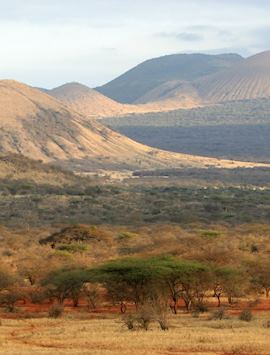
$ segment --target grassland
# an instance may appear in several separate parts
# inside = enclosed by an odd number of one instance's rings
[[[269,335],[270,329],[264,326],[268,319],[266,315],[258,315],[255,320],[249,323],[240,321],[236,317],[219,321],[208,320],[206,316],[199,319],[193,318],[189,315],[182,314],[170,319],[171,329],[166,332],[162,332],[154,326],[147,332],[143,331],[127,331],[120,320],[114,316],[90,317],[83,319],[78,315],[70,314],[61,319],[53,320],[44,318],[21,320],[6,319],[2,320],[0,339],[0,353],[5,355],[58,354],[124,355],[129,354],[136,355],[140,354],[149,355],[159,354],[166,355],[172,354],[217,355],[266,355],[270,353],[270,339]]]

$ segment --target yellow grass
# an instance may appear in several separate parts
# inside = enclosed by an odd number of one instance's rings
[[[170,320],[171,326],[169,331],[164,332],[159,330],[154,324],[149,331],[128,331],[118,317],[105,319],[78,319],[78,316],[65,315],[64,318],[55,320],[43,318],[39,319],[15,320],[3,319],[0,328],[0,353],[5,355],[46,354],[64,354],[119,355],[186,354],[203,355],[214,354],[232,355],[255,354],[270,354],[270,330],[264,326],[267,320],[266,316],[261,316],[249,323],[243,322],[236,319],[231,319],[219,321],[211,321],[206,318],[197,319],[187,315],[180,315]]]

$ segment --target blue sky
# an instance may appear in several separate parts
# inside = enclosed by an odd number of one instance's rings
[[[228,52],[236,52],[248,56],[270,48],[270,1],[262,0],[199,0],[192,1],[172,0],[73,0],[0,0],[0,32],[1,54],[0,78],[11,78],[33,85],[45,87],[54,87],[68,81],[79,81],[92,87],[105,83],[144,60],[154,57],[172,53],[191,52],[217,53]]]

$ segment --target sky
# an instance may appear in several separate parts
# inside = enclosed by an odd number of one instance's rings
[[[214,54],[236,52],[246,57],[262,51],[270,49],[270,0],[264,0],[115,0],[0,0],[0,39],[1,47],[0,64],[0,78],[18,80],[34,86],[52,88],[67,82],[76,81],[94,87],[106,83],[144,60],[168,54],[197,52]]]

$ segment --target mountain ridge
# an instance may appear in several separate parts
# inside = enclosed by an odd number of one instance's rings
[[[189,96],[191,91],[193,97],[196,97],[198,102],[204,105],[229,101],[234,101],[270,97],[270,51],[259,53],[244,60],[227,69],[190,82],[188,84],[188,89],[184,82],[178,81],[171,90],[168,90],[169,83],[164,83],[154,89],[141,98],[137,103],[142,103],[173,98]]]
[[[132,68],[123,74],[104,85],[96,88],[101,93],[117,101],[125,103],[132,103],[136,102],[149,91],[162,84],[172,80],[189,81],[194,80],[231,66],[237,62],[244,60],[239,54],[229,54],[211,55],[196,53],[194,54],[173,54],[147,60]]]

